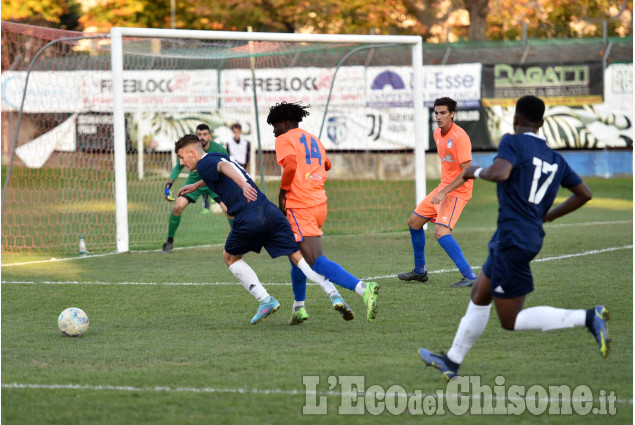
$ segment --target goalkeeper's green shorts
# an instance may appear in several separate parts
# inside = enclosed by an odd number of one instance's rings
[[[207,186],[206,185],[197,189],[196,191],[183,195],[190,203],[195,203],[201,195],[206,194],[216,202],[220,204],[220,197]],[[197,183],[201,178],[196,179],[192,179],[188,177],[184,184],[184,186],[191,184]]]

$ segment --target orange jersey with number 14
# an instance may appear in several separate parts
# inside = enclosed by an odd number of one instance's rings
[[[286,195],[286,208],[308,208],[325,203],[327,199],[324,187],[325,182],[327,178],[326,165],[328,161],[325,149],[319,139],[310,133],[298,128],[290,130],[276,138],[275,143],[276,157],[278,164],[282,166],[284,159],[290,155],[295,156],[297,164],[296,172],[291,186]]]

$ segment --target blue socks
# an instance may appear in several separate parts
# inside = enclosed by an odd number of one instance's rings
[[[476,276],[471,269],[464,256],[460,247],[453,237],[449,234],[441,237],[437,240],[441,246],[446,252],[454,262],[464,278],[471,279],[476,279]]]
[[[360,280],[348,272],[338,264],[330,260],[324,256],[320,256],[315,261],[312,268],[316,272],[323,275],[331,281],[347,289],[354,291],[357,284]]]
[[[294,301],[305,301],[306,295],[306,290],[307,282],[306,277],[301,270],[294,264],[290,260],[291,264],[291,274],[292,288],[294,296]]]
[[[417,273],[425,273],[426,271],[424,250],[425,246],[425,234],[423,228],[418,229],[414,229],[410,228],[411,237],[414,253],[415,266],[414,271]]]

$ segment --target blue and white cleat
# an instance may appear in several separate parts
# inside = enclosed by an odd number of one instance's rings
[[[439,370],[445,379],[449,381],[457,375],[459,366],[449,360],[445,354],[439,355],[434,354],[426,349],[422,348],[418,351],[424,363],[428,366],[432,366]]]
[[[251,319],[251,324],[255,325],[261,322],[280,308],[280,304],[273,296],[269,296],[261,301],[257,314]]]
[[[609,353],[610,344],[611,340],[608,336],[608,327],[609,313],[605,306],[600,305],[592,308],[593,318],[588,329],[596,339],[602,358],[607,358]]]
[[[340,313],[345,321],[349,321],[354,319],[355,315],[351,308],[349,307],[343,299],[340,294],[335,294],[330,298],[333,304],[333,308]]]

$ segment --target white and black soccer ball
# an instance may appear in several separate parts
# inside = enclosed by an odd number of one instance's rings
[[[72,307],[64,310],[60,315],[58,319],[58,326],[60,330],[65,336],[74,337],[83,335],[88,330],[89,324],[89,320],[85,312],[78,308]]]

